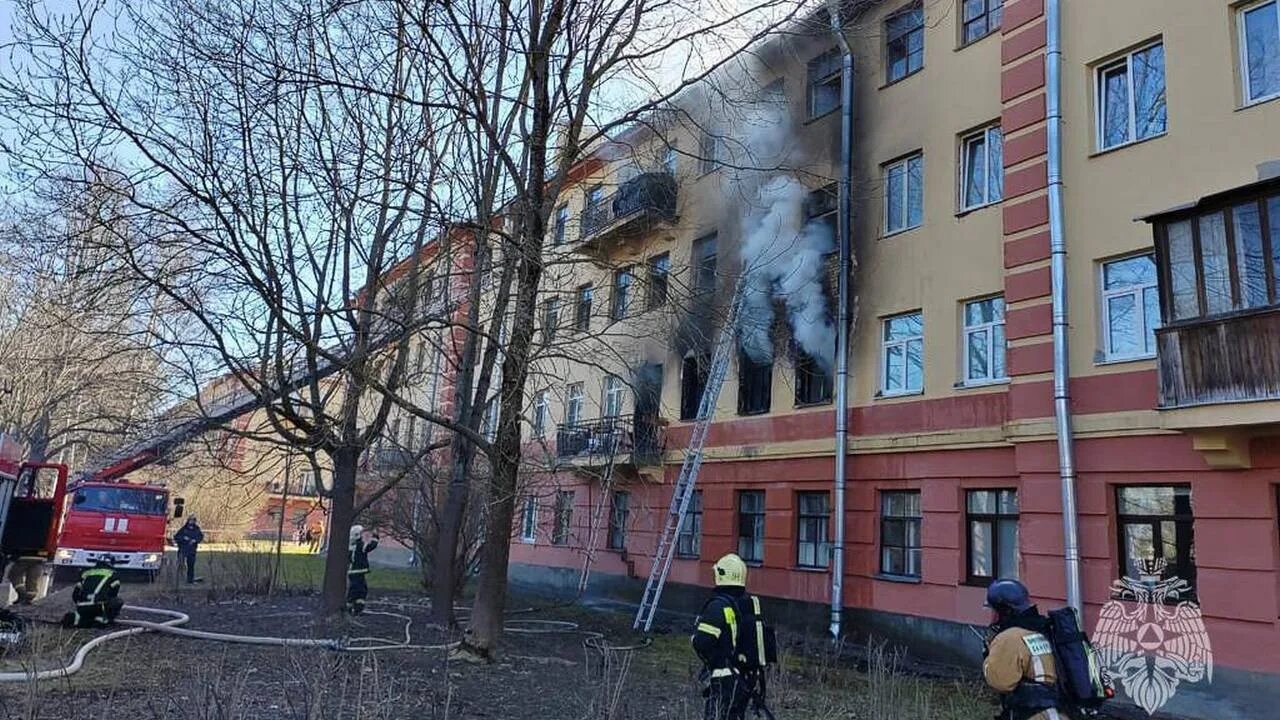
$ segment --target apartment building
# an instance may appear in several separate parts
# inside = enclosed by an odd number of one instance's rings
[[[1200,604],[1213,655],[1212,681],[1183,682],[1164,710],[1199,717],[1263,717],[1280,697],[1280,430],[1280,81],[1280,11],[1275,0],[1075,0],[1061,4],[1062,179],[1068,355],[1083,598],[1090,629],[1121,576],[1138,577],[1153,559]],[[987,622],[983,589],[996,576],[1018,576],[1044,607],[1065,602],[1064,542],[1054,399],[1045,11],[1044,0],[857,3],[847,33],[855,51],[853,233],[857,322],[850,349],[850,445],[843,601],[847,631],[899,640],[921,654],[971,662],[979,651],[963,624]],[[742,192],[756,114],[707,91],[679,102],[672,121],[641,124],[581,163],[554,219],[556,275],[546,292],[540,372],[530,386],[530,439],[545,451],[546,470],[529,479],[512,541],[513,577],[522,582],[573,587],[590,557],[589,592],[639,597],[705,381],[705,359],[746,255]],[[804,349],[782,297],[774,297],[773,357],[740,352],[721,391],[698,485],[664,602],[690,609],[718,556],[736,550],[751,566],[751,587],[819,631],[829,599],[834,427],[830,365]],[[830,223],[840,144],[839,50],[817,23],[810,33],[772,39],[750,62],[748,80],[719,94],[785,107],[788,175],[805,186],[807,218]]]

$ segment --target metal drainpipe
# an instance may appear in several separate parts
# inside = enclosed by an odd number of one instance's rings
[[[839,254],[835,395],[835,426],[834,533],[831,562],[830,620],[829,630],[833,640],[840,639],[842,617],[845,528],[845,496],[848,432],[848,401],[849,307],[851,260],[852,179],[853,105],[853,52],[843,31],[838,4],[834,0],[828,4],[831,27],[842,52],[841,94],[842,98],[841,143],[841,179],[839,187],[839,211],[838,216]]]
[[[1062,169],[1061,52],[1061,0],[1047,0],[1045,7],[1047,39],[1046,46],[1046,94],[1049,216],[1050,228],[1055,430],[1058,445],[1067,603],[1082,614],[1075,482],[1075,466],[1071,417],[1070,413],[1066,252],[1064,225]]]

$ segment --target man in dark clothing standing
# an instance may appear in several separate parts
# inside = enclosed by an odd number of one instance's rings
[[[363,612],[368,593],[367,578],[369,571],[368,554],[377,548],[379,537],[376,533],[357,525],[352,527],[348,576],[347,610],[355,616]]]
[[[198,545],[203,541],[204,537],[195,516],[190,516],[185,523],[174,536],[174,542],[177,547],[179,559],[186,566],[186,583],[191,584],[196,582],[195,571],[195,564]]]
[[[62,625],[67,628],[76,627],[82,628],[105,627],[113,623],[124,604],[118,596],[121,583],[111,564],[104,560],[99,560],[95,566],[84,571],[73,590],[72,597],[76,608],[62,617]]]
[[[766,663],[765,634],[759,599],[745,592],[747,567],[738,555],[731,553],[721,558],[714,566],[716,591],[704,606],[697,620],[692,642],[695,652],[704,664],[704,675],[709,681],[709,688],[703,692],[706,698],[704,720],[743,720],[749,703],[755,698],[758,709],[763,710],[763,674]]]

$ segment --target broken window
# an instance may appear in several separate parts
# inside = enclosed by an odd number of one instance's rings
[[[738,414],[743,415],[750,415],[766,413],[770,410],[773,363],[757,363],[744,352],[739,352],[739,377]]]
[[[661,306],[667,302],[669,284],[669,273],[670,261],[669,254],[664,253],[653,257],[648,262],[647,305],[647,309],[653,309]]]
[[[794,351],[795,365],[795,404],[802,405],[823,404],[831,401],[833,390],[833,380],[831,375],[823,365],[812,356],[797,347]]]
[[[709,357],[705,355],[694,355],[690,354],[682,362],[680,420],[692,420],[697,417],[702,397],[706,386],[709,362]]]

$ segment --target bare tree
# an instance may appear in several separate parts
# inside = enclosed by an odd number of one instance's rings
[[[446,222],[436,213],[437,149],[448,140],[450,118],[431,114],[434,72],[406,41],[411,28],[402,9],[379,3],[317,6],[302,0],[270,3],[198,2],[115,4],[85,0],[69,13],[55,15],[38,2],[18,3],[15,52],[21,71],[0,83],[1,101],[28,151],[17,159],[44,177],[65,180],[64,168],[109,165],[123,178],[112,201],[134,221],[130,234],[110,233],[98,245],[193,322],[184,334],[159,333],[197,382],[228,373],[239,385],[238,395],[262,404],[276,440],[328,458],[322,492],[331,497],[332,537],[345,537],[357,508],[356,479],[360,457],[383,430],[395,392],[403,383],[413,334],[440,321],[420,313],[416,268],[392,290],[388,271],[439,238]],[[326,558],[322,610],[333,612],[342,604],[347,562],[345,544],[334,542]],[[418,410],[422,418],[453,426],[453,419]]]

